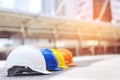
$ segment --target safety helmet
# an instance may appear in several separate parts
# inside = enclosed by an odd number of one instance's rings
[[[60,68],[67,69],[69,67],[67,66],[66,65],[64,59],[62,55],[61,53],[60,55],[60,51],[56,49],[51,49],[57,59],[58,63],[58,67]]]
[[[38,51],[40,50],[36,48],[31,46],[26,45],[22,45],[24,46],[21,46],[17,48],[14,49],[9,55],[6,61],[6,63],[4,67],[5,67],[9,70],[7,70],[8,72],[8,76],[14,76],[18,73],[22,71],[23,72],[36,72],[44,74],[48,74],[52,73],[46,70],[46,65],[44,57],[40,51]]]
[[[73,62],[72,57],[73,59],[72,54],[69,50],[65,49],[58,49],[63,56],[66,64],[69,66],[78,66]]]
[[[46,63],[46,68],[51,71],[58,71],[63,69],[58,68],[58,64],[57,60],[55,56],[52,52],[52,51],[47,48],[41,48],[40,51],[40,53],[41,51],[45,59]]]

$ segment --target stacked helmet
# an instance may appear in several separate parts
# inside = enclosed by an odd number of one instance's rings
[[[69,67],[65,65],[65,62],[63,57],[61,53],[60,55],[60,51],[56,49],[51,49],[57,59],[58,63],[58,67],[61,68],[65,69]]]
[[[31,71],[40,73],[44,74],[48,74],[52,73],[46,70],[46,66],[44,57],[40,51],[38,51],[40,50],[36,48],[31,46],[25,45],[19,47],[14,49],[9,55],[7,59],[6,63],[4,67],[6,67],[8,70],[8,76],[12,76],[17,75],[15,74],[20,72],[18,71],[27,72],[25,71],[31,72]],[[9,74],[10,73],[12,74]]]
[[[63,69],[58,68],[58,64],[57,60],[55,56],[52,52],[52,51],[47,48],[41,48],[40,51],[40,53],[41,51],[44,57],[46,62],[46,66],[47,70],[54,71],[58,71]]]
[[[58,49],[63,56],[66,64],[69,66],[78,66],[73,62],[72,58],[72,54],[69,50],[65,49]]]

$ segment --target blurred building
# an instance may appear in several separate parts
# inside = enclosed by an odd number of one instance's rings
[[[93,0],[93,10],[94,8],[93,12],[93,16],[95,20],[98,19],[103,8],[105,8],[103,12],[103,16],[102,14],[101,19],[103,21],[111,21],[112,17],[111,18],[111,13],[110,0],[107,1],[109,2],[105,4],[107,5],[105,7],[104,5],[105,1],[106,1],[108,0],[97,0]]]
[[[59,12],[61,13],[57,13],[57,8],[58,10],[59,5],[61,2],[61,0],[41,0],[41,13],[49,15],[64,15],[64,8]]]
[[[64,16],[67,18],[75,19],[80,20],[98,20],[110,22],[112,22],[110,21],[116,22],[114,21],[119,22],[120,19],[117,19],[120,17],[118,17],[120,14],[119,8],[120,8],[119,4],[120,2],[119,0],[41,0],[41,13],[48,15]]]
[[[51,15],[55,15],[56,8],[56,4],[55,6],[57,0],[41,0],[41,13],[45,14],[49,15],[47,14]]]
[[[112,19],[112,23],[120,23],[120,0],[111,0],[111,9]]]
[[[120,7],[119,2],[120,4],[120,0],[0,0],[0,8],[7,9],[5,8],[9,9],[13,9],[15,11],[28,12],[26,13],[30,12],[35,13],[39,13],[41,12],[43,14],[53,16],[63,16],[67,18],[75,19],[80,20],[98,20],[98,19],[102,21],[106,21],[115,23],[119,23],[120,21],[120,17],[119,19],[120,14],[120,10],[119,12]]]
[[[66,6],[65,4],[66,7],[65,12],[66,10],[66,15],[68,18],[72,18],[80,20],[93,20],[93,0],[66,0],[66,4],[65,2]]]

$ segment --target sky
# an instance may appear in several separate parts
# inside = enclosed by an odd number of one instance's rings
[[[29,2],[27,6],[29,7],[29,11],[32,13],[39,13],[41,10],[41,0],[27,0],[31,2],[30,3]],[[15,7],[15,0],[0,0],[0,7],[2,8],[13,9],[14,11]],[[23,3],[18,3],[19,4],[21,5],[22,8],[22,5],[25,5],[23,4],[24,3],[24,2],[25,0],[20,1]],[[18,0],[18,2],[19,2],[19,1]]]
[[[37,13],[41,11],[41,5],[40,7],[41,3],[41,0],[30,0],[30,12],[32,12]]]

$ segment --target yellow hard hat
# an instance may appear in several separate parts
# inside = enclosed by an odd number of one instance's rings
[[[58,67],[60,68],[67,69],[69,67],[67,66],[66,65],[64,59],[62,55],[59,50],[55,49],[51,49],[51,50],[57,59],[58,63]]]

